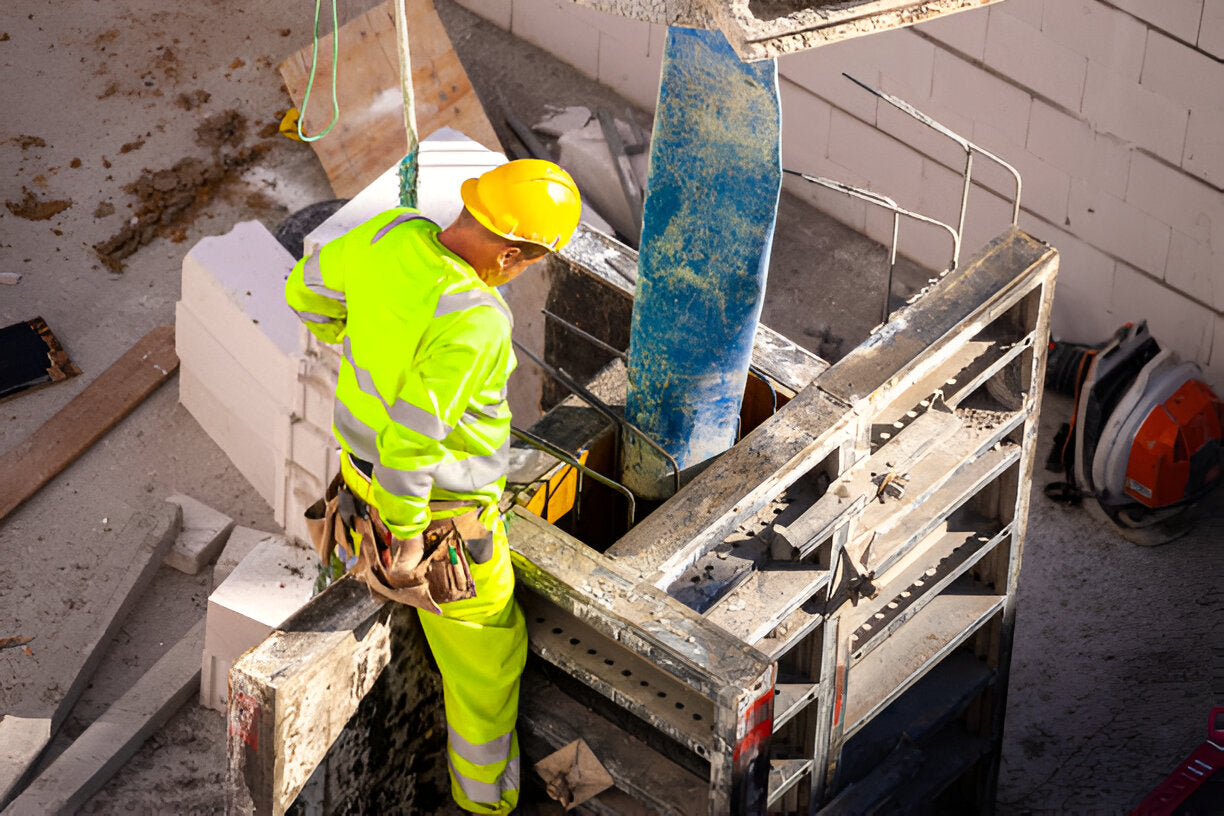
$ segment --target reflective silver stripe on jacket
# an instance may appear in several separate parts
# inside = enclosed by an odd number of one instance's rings
[[[351,451],[358,457],[370,462],[378,461],[376,445],[377,434],[373,429],[355,417],[347,406],[337,398],[334,403],[334,412],[333,423],[338,433]]]
[[[324,285],[318,251],[307,258],[303,265],[303,278],[305,286],[313,293],[336,300],[342,303],[346,302],[344,293],[330,289]]]
[[[386,402],[376,387],[371,374],[354,362],[350,338],[346,336],[343,342],[343,355],[352,369],[359,387],[366,394],[380,400],[391,419],[400,425],[436,441],[444,440],[453,429],[432,413],[409,402],[398,399],[391,403]]]
[[[422,215],[414,213],[405,213],[398,216],[379,230],[373,237],[370,243],[373,244],[382,239],[390,230],[399,225],[414,220],[431,220]]]
[[[509,732],[491,741],[480,744],[475,744],[468,741],[448,724],[449,745],[453,752],[470,763],[481,766],[489,765],[507,760],[512,746],[513,733]]]
[[[332,322],[333,320],[337,320],[340,318],[326,316],[321,314],[305,311],[300,311],[294,310],[300,319],[307,322],[323,324]]]
[[[503,395],[502,401],[493,405],[470,404],[461,417],[461,423],[471,423],[475,422],[507,420],[511,419],[511,413]]]
[[[519,785],[520,761],[518,756],[508,762],[501,775],[498,783],[488,783],[473,779],[464,775],[457,770],[453,759],[448,754],[448,764],[451,773],[468,799],[475,803],[493,804],[500,802],[503,792],[518,790]]]
[[[376,462],[373,470],[374,476],[378,483],[389,492],[399,496],[407,496],[428,497],[431,492],[433,481],[426,470],[407,471],[391,468]]]
[[[485,487],[504,476],[508,467],[509,440],[507,439],[496,452],[486,455],[478,455],[455,461],[438,464],[430,468],[434,481],[439,487],[454,492],[471,492]]]
[[[444,294],[439,298],[434,318],[480,306],[489,306],[497,310],[506,317],[507,321],[513,326],[513,317],[510,312],[496,297],[489,293],[478,289],[474,289],[455,293]]]

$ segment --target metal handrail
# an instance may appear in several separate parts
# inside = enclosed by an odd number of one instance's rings
[[[678,492],[680,485],[679,467],[676,459],[659,444],[629,420],[613,411],[610,407],[562,369],[552,366],[517,341],[512,340],[515,347],[522,352],[538,366],[589,405],[622,429],[630,429],[651,447],[661,454],[671,464],[674,487],[674,492]]]
[[[581,474],[585,474],[600,483],[622,494],[628,500],[628,512],[627,517],[628,527],[632,528],[635,523],[636,507],[635,498],[632,492],[623,485],[599,473],[583,464],[565,450],[530,432],[511,426],[511,434],[522,441],[560,460],[573,467]],[[582,496],[580,487],[577,495]]]
[[[893,199],[873,191],[822,177],[813,176],[797,171],[783,168],[783,172],[803,178],[804,180],[865,201],[871,204],[887,209],[893,213],[893,235],[890,251],[888,275],[882,311],[882,322],[887,322],[890,313],[889,303],[896,260],[899,231],[899,220],[902,215],[921,222],[941,227],[951,235],[953,244],[953,256],[947,271],[955,269],[959,257],[961,237],[957,230],[945,223],[899,206]]]
[[[966,167],[963,175],[964,179],[958,234],[963,233],[969,190],[971,183],[973,154],[976,152],[1000,165],[1012,175],[1017,185],[1013,202],[1012,225],[1017,227],[1020,207],[1022,184],[1020,173],[1010,164],[991,152],[971,142],[908,103],[892,95],[870,86],[843,71],[843,76],[898,109],[960,145],[966,151]]]

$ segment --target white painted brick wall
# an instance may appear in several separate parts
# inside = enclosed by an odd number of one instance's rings
[[[1217,2],[1209,2],[1204,7],[1197,44],[1199,48],[1219,58],[1224,59],[1224,4]],[[1224,357],[1224,348],[1220,352]]]
[[[1148,90],[1181,103],[1191,110],[1224,108],[1224,64],[1154,30],[1148,36],[1140,84]]]
[[[874,38],[864,37],[843,41],[830,46],[783,56],[778,59],[779,74],[854,116],[870,123],[875,123],[876,98],[842,76],[844,72],[874,87],[879,87],[879,71],[876,53],[879,47]],[[893,36],[889,34],[875,36]]]
[[[849,169],[865,180],[867,189],[887,194],[903,207],[914,208],[921,194],[920,180],[922,156],[894,138],[840,111],[833,110],[831,118],[827,156],[835,163]]]
[[[1213,348],[1209,359],[1199,361],[1203,367],[1206,381],[1212,386],[1217,395],[1224,393],[1224,316],[1217,314],[1214,321],[1213,336]]]
[[[1195,42],[1198,36],[1199,25],[1204,7],[1204,0],[1111,0],[1112,4],[1161,29],[1187,42]],[[1208,4],[1215,4],[1219,0],[1208,0]]]
[[[1127,203],[1105,192],[1091,189],[1078,181],[1071,188],[1069,226],[1074,232],[1094,245],[1108,248],[1109,252],[1151,275],[1160,278],[1165,267],[1171,235],[1169,226]]]
[[[662,62],[664,27],[638,21],[622,20],[634,25],[634,29],[621,32],[627,39],[605,31],[600,32],[597,75],[600,82],[617,89],[634,104],[646,109],[652,109],[656,103]],[[615,111],[616,116],[621,116],[623,112]]]
[[[1165,347],[1174,349],[1184,360],[1209,360],[1211,355],[1216,317],[1214,313],[1143,275],[1125,264],[1119,264],[1109,308],[1119,323],[1146,319],[1154,337]]]
[[[1148,28],[1130,15],[1094,0],[1046,0],[1042,22],[1042,34],[1048,38],[1094,62],[1109,68],[1129,80],[1138,82],[1143,63],[1144,51]],[[1070,105],[1071,109],[1078,109],[1078,105]]]
[[[1198,240],[1175,229],[1172,233],[1168,259],[1164,275],[1167,284],[1224,313],[1224,252],[1216,251],[1206,242]],[[1219,340],[1224,343],[1224,335]]]
[[[1217,252],[1224,249],[1224,196],[1216,189],[1142,153],[1137,153],[1133,156],[1126,199],[1128,203],[1199,241],[1208,242]]]
[[[933,101],[954,111],[961,111],[964,116],[972,116],[973,121],[986,121],[999,130],[1021,133],[1026,132],[1032,98],[1024,91],[998,77],[944,52],[937,52],[934,61]],[[956,131],[959,126],[932,110],[932,115]]]
[[[1005,13],[995,13],[997,9],[1009,8],[1015,0],[991,7],[992,14],[988,31],[985,55],[986,64],[1036,93],[1072,110],[1078,109],[1082,99],[1088,61],[1086,57],[1049,38],[1036,27]]]
[[[594,21],[599,12],[583,8],[568,0],[514,0],[511,29],[515,35],[552,53],[591,78],[598,78],[600,32]]]
[[[511,26],[513,0],[456,0],[460,5],[505,30],[509,30]]]
[[[989,10],[991,27],[999,17],[1009,17],[1022,22],[1034,28],[1041,28],[1043,13],[1043,0],[1007,0],[1009,1],[991,6]]]
[[[923,23],[914,27],[915,31],[930,37],[971,58],[981,60],[984,54],[989,15],[984,9],[958,13]]]
[[[1082,112],[1098,131],[1109,132],[1149,150],[1174,163],[1181,162],[1189,113],[1189,108],[1178,102],[1156,94],[1101,65],[1089,63]]]
[[[816,159],[827,156],[828,137],[833,107],[823,99],[784,78],[779,79],[779,90],[783,112],[782,123],[782,167],[812,174]]]
[[[1182,165],[1186,170],[1218,187],[1224,187],[1224,114],[1224,107],[1212,109],[1197,109],[1191,111]]]

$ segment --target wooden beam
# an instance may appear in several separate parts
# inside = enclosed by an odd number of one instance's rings
[[[351,198],[404,157],[407,147],[392,0],[388,1],[340,27],[337,93],[341,114],[336,126],[327,136],[311,143],[338,197]],[[454,50],[447,33],[430,0],[394,0],[406,3],[418,137],[422,139],[443,126],[453,127],[493,151],[503,150]],[[332,117],[330,89],[332,34],[321,39],[318,46],[319,65],[302,129],[308,135],[320,133]],[[312,47],[305,46],[278,66],[293,102],[300,108],[310,75]]]
[[[178,359],[174,349],[174,326],[160,326],[147,334],[62,409],[24,441],[0,458],[0,520],[6,516],[69,465],[128,414],[177,369]]]

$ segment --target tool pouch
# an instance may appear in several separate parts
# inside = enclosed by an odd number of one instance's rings
[[[475,597],[476,593],[468,562],[469,554],[476,563],[485,563],[492,555],[492,534],[479,520],[479,509],[475,508],[458,516],[433,521],[421,535],[406,540],[394,538],[374,507],[354,497],[338,474],[329,486],[325,495],[306,510],[305,519],[316,552],[326,565],[337,548],[354,576],[368,585],[373,596],[441,614],[440,604]],[[456,509],[452,504],[430,504],[435,511]]]
[[[332,554],[337,544],[347,544],[346,534],[339,510],[340,498],[341,477],[338,473],[325,492],[325,496],[308,507],[304,513],[306,526],[315,550],[323,564],[329,563]]]
[[[440,604],[475,597],[476,593],[468,562],[467,550],[459,528],[472,529],[472,521],[481,530],[486,529],[475,520],[479,512],[474,510],[457,517],[432,522],[420,536],[405,540],[393,538],[377,516],[377,511],[370,507],[370,519],[358,518],[359,531],[366,535],[372,535],[377,543],[375,558],[375,548],[362,547],[358,567],[354,572],[365,581],[376,596],[441,614]]]

